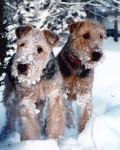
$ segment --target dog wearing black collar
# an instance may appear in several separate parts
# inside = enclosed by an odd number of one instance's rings
[[[94,76],[94,69],[96,64],[101,60],[103,56],[102,48],[103,39],[107,37],[106,36],[105,29],[100,23],[88,20],[83,20],[85,21],[80,21],[72,23],[73,24],[68,25],[68,27],[70,34],[68,41],[58,55],[57,58],[60,69],[61,72],[64,79],[64,95],[66,110],[66,123],[67,127],[74,127],[74,114],[72,108],[72,100],[76,99],[79,109],[79,114],[78,129],[80,133],[85,127],[86,121],[90,118],[92,109],[92,91]]]
[[[62,138],[64,131],[64,113],[63,100],[62,95],[63,97],[62,89],[63,79],[59,70],[57,62],[55,57],[52,51],[53,47],[57,44],[59,40],[59,36],[52,32],[53,31],[45,30],[41,31],[40,29],[37,29],[29,25],[25,26],[18,27],[15,31],[17,38],[17,51],[11,59],[8,65],[7,73],[5,79],[5,89],[3,93],[3,101],[6,108],[6,115],[7,119],[6,124],[4,128],[4,132],[14,131],[20,133],[21,140],[34,140],[40,138],[40,133],[45,129],[46,134],[47,138],[53,138],[58,141]]]

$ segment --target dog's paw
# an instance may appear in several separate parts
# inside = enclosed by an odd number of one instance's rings
[[[58,144],[65,138],[61,135],[61,136],[58,137],[54,139]]]
[[[85,128],[85,125],[80,125],[79,130],[80,134]]]

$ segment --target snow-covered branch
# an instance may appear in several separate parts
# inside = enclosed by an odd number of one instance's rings
[[[16,11],[18,9],[16,7],[7,2],[6,1],[6,5],[10,7]]]
[[[69,2],[70,3],[66,2],[63,2],[59,1],[60,4],[69,5],[80,5],[84,6],[88,4],[89,4],[95,0],[90,0],[87,2],[73,2],[75,3]]]
[[[112,7],[115,8],[119,10],[120,8],[120,7],[115,7],[115,6],[110,4],[107,2],[103,0],[90,0],[86,2],[73,2],[75,3],[69,2],[63,2],[59,1],[60,4],[64,5],[68,5],[69,6],[73,5],[77,6],[78,5],[84,7],[87,5],[93,6],[96,7],[101,7],[99,6],[103,7],[102,6],[108,7]],[[116,0],[111,0],[114,2],[118,4],[120,4],[120,1]],[[97,3],[92,3],[94,2],[99,2]]]
[[[107,7],[110,7],[110,4],[109,3],[104,1],[105,0],[95,0],[98,2]]]
[[[119,16],[113,19],[109,19],[105,17],[104,16],[94,12],[89,9],[86,8],[84,9],[91,13],[104,19],[108,22],[110,23],[115,21],[116,20],[120,20],[120,17]]]
[[[78,5],[82,6],[91,5],[97,7],[103,5],[107,7],[110,7],[110,4],[109,3],[104,1],[105,0],[90,0],[86,2],[78,2],[80,3],[74,2],[75,3],[68,2],[70,3],[66,2],[59,2],[60,4],[69,5]],[[99,3],[93,3],[91,2],[95,2],[96,1]]]
[[[120,1],[116,0],[114,0],[112,1],[118,4],[120,4]]]

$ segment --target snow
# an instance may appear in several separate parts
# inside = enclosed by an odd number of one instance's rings
[[[53,140],[48,140],[40,142],[41,141],[35,140],[37,141],[25,141],[14,144],[13,145],[5,146],[0,147],[0,150],[40,150],[41,147],[42,149],[43,150],[51,150],[49,149],[54,150],[59,150],[59,149],[56,142]]]
[[[119,38],[119,42],[115,43],[112,38],[108,38],[104,43],[103,46],[105,57],[104,61],[100,64],[98,64],[95,70],[95,75],[93,93],[93,111],[92,116],[88,122],[87,123],[84,131],[78,135],[76,128],[75,129],[71,129],[65,128],[65,134],[64,138],[61,143],[62,144],[57,145],[57,144],[53,139],[45,140],[26,141],[20,142],[19,137],[20,136],[16,133],[3,142],[0,143],[0,150],[31,150],[35,149],[36,150],[40,149],[45,150],[100,150],[120,150],[120,68],[120,40]],[[2,103],[0,103],[0,132],[5,122],[5,109]],[[75,113],[75,123],[76,125],[77,115],[77,106],[75,102],[74,101],[73,106]],[[54,49],[55,54],[59,51],[60,47]],[[2,91],[4,87],[1,87],[0,91]],[[2,96],[0,96],[0,99],[2,99]],[[1,92],[0,92],[1,95],[3,93]]]

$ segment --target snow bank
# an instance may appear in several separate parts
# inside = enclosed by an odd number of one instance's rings
[[[14,145],[4,146],[0,147],[0,150],[41,150],[39,149],[46,150],[60,150],[57,145],[57,144],[54,140],[50,140],[42,141],[37,140],[35,141],[25,141],[13,144]]]
[[[119,105],[111,107],[110,109],[109,107],[105,114],[99,117],[94,120],[93,133],[93,139],[97,150],[119,150],[120,148],[120,127],[119,129],[120,121],[120,103]]]
[[[82,133],[78,135],[78,139],[77,137],[72,137],[72,136],[66,139],[65,139],[64,143],[62,147],[62,150],[119,150],[120,148],[120,127],[119,129],[120,121],[120,95],[119,97],[114,94],[120,91],[120,86],[112,86],[108,88],[99,88],[99,89],[96,93],[96,91],[94,88],[93,95],[93,112],[92,116],[88,122],[87,123],[85,129]],[[110,96],[112,90],[113,92],[115,88],[116,91],[112,93],[115,96]],[[104,92],[105,93],[107,94],[104,95]]]

